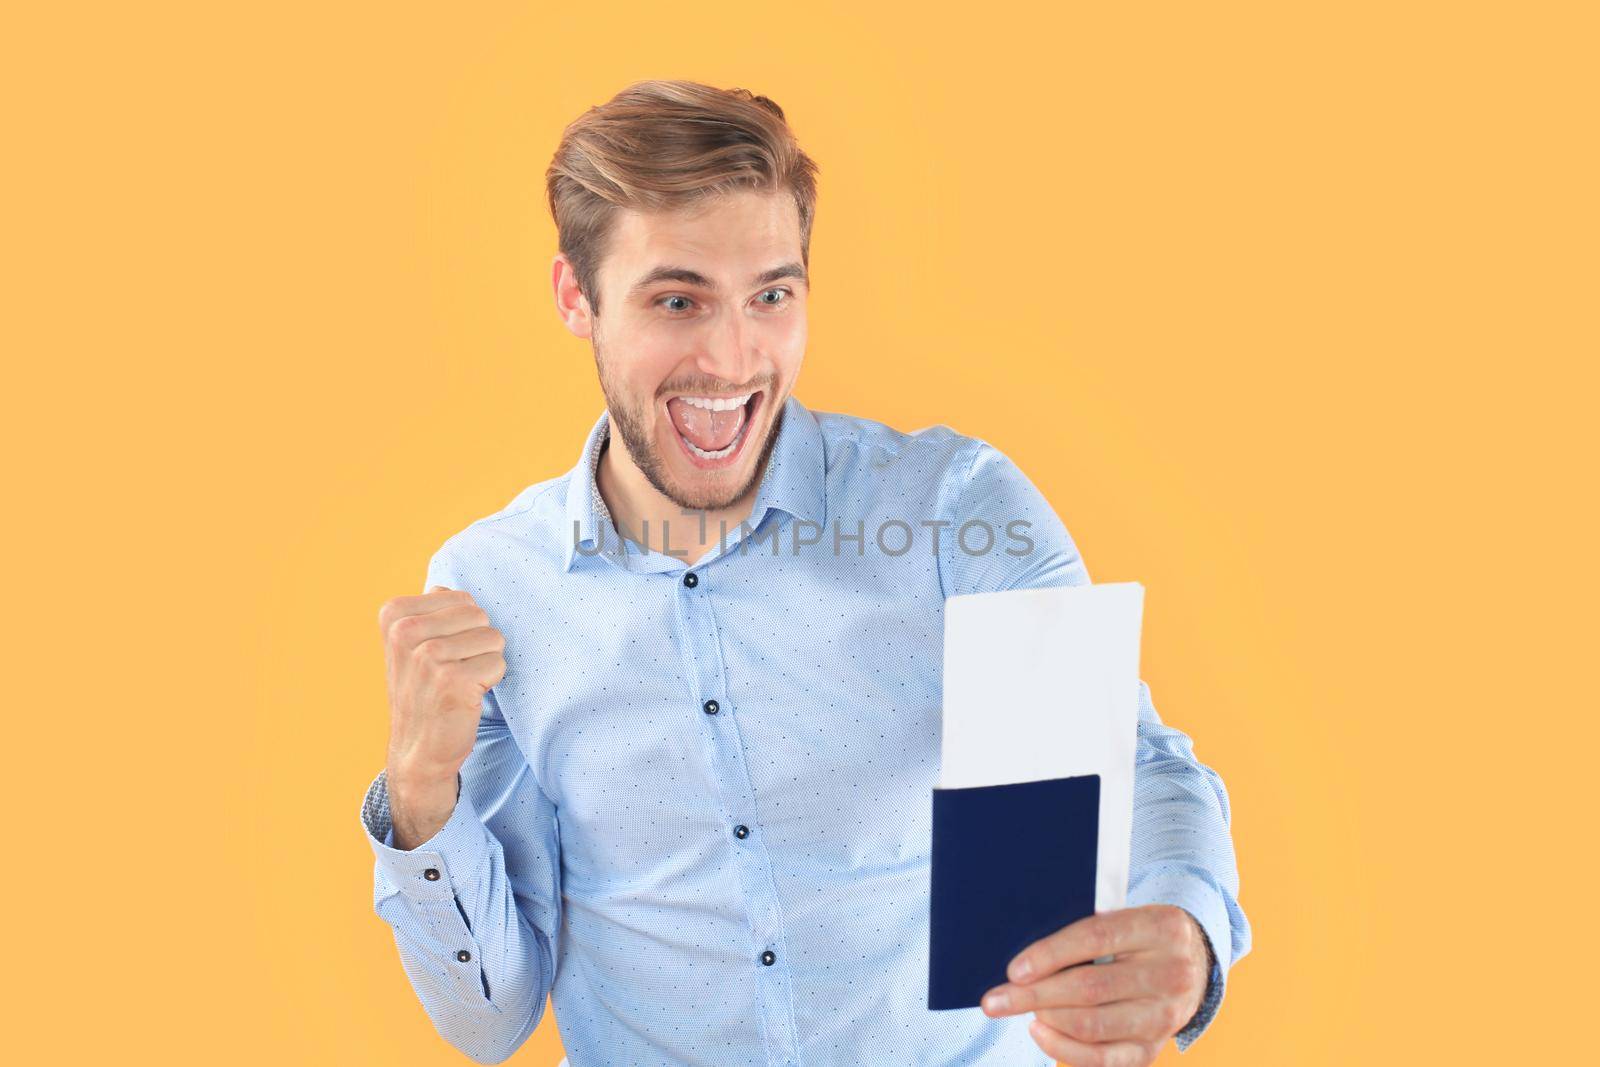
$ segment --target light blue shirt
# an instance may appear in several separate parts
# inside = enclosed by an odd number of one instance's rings
[[[468,590],[505,637],[506,676],[485,695],[475,748],[460,770],[458,806],[438,834],[411,851],[394,849],[383,773],[370,784],[360,813],[375,861],[375,912],[392,927],[402,965],[438,1033],[478,1063],[507,1059],[540,1023],[549,994],[571,1067],[623,1064],[784,1065],[1051,1065],[1026,1030],[1032,1013],[992,1020],[979,1009],[927,1009],[931,792],[939,776],[943,603],[950,595],[1091,581],[1070,534],[1032,482],[996,447],[941,425],[907,433],[867,419],[809,410],[791,395],[749,519],[693,564],[620,538],[593,481],[609,421],[602,411],[573,470],[520,491],[505,507],[460,529],[432,556],[425,582]],[[1220,776],[1195,758],[1189,737],[1160,720],[1141,679],[1129,906],[1166,902],[1189,910],[1216,952],[1205,1002],[1175,1040],[1184,1051],[1216,1016],[1229,966],[1248,952],[1252,933],[1240,906],[1227,794]],[[667,526],[668,550],[680,552],[695,516]]]

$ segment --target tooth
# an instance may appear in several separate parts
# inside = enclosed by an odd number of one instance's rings
[[[738,397],[722,399],[684,396],[682,398],[685,403],[707,410],[720,411],[731,410],[743,406],[753,395],[753,393]]]

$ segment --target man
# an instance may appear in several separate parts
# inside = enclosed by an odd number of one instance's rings
[[[1024,949],[981,1010],[926,1009],[931,790],[938,774],[943,601],[954,594],[1089,582],[1088,571],[1065,527],[1029,480],[995,447],[942,425],[908,433],[865,419],[808,410],[793,394],[805,350],[815,169],[769,99],[685,82],[643,82],[570,124],[547,176],[561,241],[551,280],[566,327],[591,341],[606,403],[570,472],[534,485],[449,538],[431,560],[423,594],[393,598],[380,609],[392,712],[387,764],[368,790],[361,816],[375,856],[375,910],[393,929],[403,965],[438,1032],[478,1063],[507,1059],[538,1025],[549,993],[571,1067],[605,1064],[922,1065],[1146,1065],[1173,1034],[1184,1050],[1215,1017],[1228,967],[1249,950],[1223,786],[1180,731],[1161,724],[1142,680],[1129,907],[1086,918]]]

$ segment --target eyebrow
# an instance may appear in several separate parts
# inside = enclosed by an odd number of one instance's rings
[[[719,290],[714,281],[697,271],[683,267],[668,265],[654,267],[629,289],[628,298],[635,297],[645,290],[663,281],[674,281],[715,292]],[[781,279],[796,279],[809,285],[804,266],[798,262],[789,262],[759,273],[751,281],[752,286],[762,286]]]

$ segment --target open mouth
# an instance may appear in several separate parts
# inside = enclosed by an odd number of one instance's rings
[[[677,396],[667,402],[667,414],[685,454],[696,467],[709,470],[725,468],[737,462],[750,427],[754,422],[764,396],[763,391],[758,391],[731,397]]]

